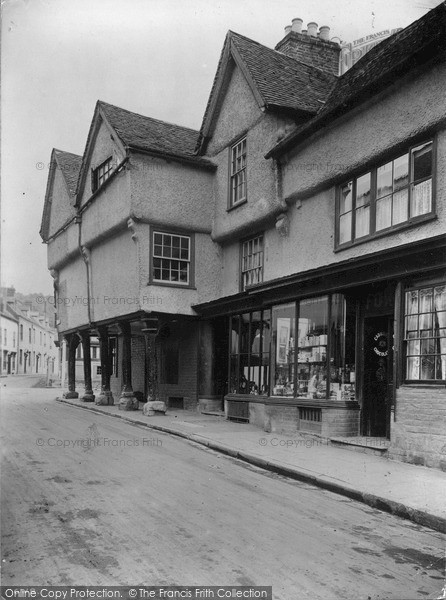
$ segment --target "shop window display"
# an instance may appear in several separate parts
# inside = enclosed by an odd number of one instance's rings
[[[283,306],[274,307],[272,312],[273,318],[273,350],[272,354],[273,380],[273,395],[284,396],[294,396],[295,352],[295,329],[296,307],[295,303],[291,303]]]
[[[230,332],[231,337],[230,374],[230,393],[258,395],[264,395],[269,393],[269,352],[271,319],[270,310],[247,313],[232,317]]]

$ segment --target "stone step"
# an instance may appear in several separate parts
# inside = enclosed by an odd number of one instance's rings
[[[334,447],[375,455],[384,456],[386,455],[390,446],[390,440],[384,437],[360,436],[353,437],[333,437],[329,438],[330,444]]]

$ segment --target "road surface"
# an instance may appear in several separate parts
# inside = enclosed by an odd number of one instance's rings
[[[4,384],[0,378],[2,431],[2,585],[273,585],[273,598],[286,600],[315,599],[365,600],[439,598],[444,582],[444,535],[334,494],[253,467],[181,439],[129,424],[123,421],[55,402],[56,390],[19,388]]]

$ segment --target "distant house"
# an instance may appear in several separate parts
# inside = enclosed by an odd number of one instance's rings
[[[1,350],[0,355],[0,374],[2,375],[15,374],[17,367],[18,345],[18,319],[8,311],[6,299],[2,296],[0,298],[0,346]]]
[[[445,469],[446,299],[446,159],[446,72],[445,65],[446,11],[444,2],[416,22],[373,47],[343,75],[339,76],[339,45],[329,40],[328,28],[310,25],[304,34],[297,19],[274,50],[230,31],[226,38],[200,132],[152,119],[98,101],[83,157],[53,150],[41,231],[55,283],[59,330],[67,342],[69,365],[69,395],[75,396],[75,355],[80,342],[88,358],[91,336],[99,336],[102,386],[97,403],[118,401],[123,409],[138,408],[138,399],[157,396],[173,407],[217,409],[224,405],[227,418],[250,421],[266,431],[314,434],[334,441],[381,444],[395,458]],[[93,400],[90,360],[84,360],[85,400]]]
[[[57,331],[50,325],[49,317],[33,309],[31,305],[22,303],[18,298],[13,288],[2,288],[1,293],[2,319],[9,323],[9,328],[4,328],[2,340],[2,372],[8,374],[37,374],[48,375],[53,378],[59,378],[59,351],[56,345],[57,339]]]

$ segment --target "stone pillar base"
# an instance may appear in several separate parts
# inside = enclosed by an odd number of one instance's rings
[[[118,406],[119,410],[130,411],[139,409],[139,404],[138,399],[134,396],[133,392],[122,392],[120,397]]]
[[[63,397],[66,399],[76,399],[80,396],[79,395],[77,392],[73,391],[69,391],[65,393],[64,392]]]
[[[94,402],[95,398],[95,396],[91,390],[87,390],[82,397],[82,400],[85,402]]]
[[[114,405],[114,401],[113,396],[111,391],[101,391],[100,395],[95,399],[95,404],[98,405]]]
[[[157,412],[165,413],[167,409],[165,402],[161,401],[148,401],[143,407],[143,414],[146,416],[152,416]]]

